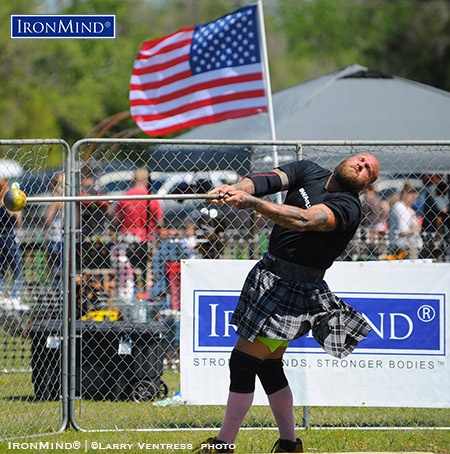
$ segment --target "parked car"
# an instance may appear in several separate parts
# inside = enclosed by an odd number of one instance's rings
[[[14,180],[18,179],[23,175],[24,171],[22,165],[18,162],[14,160],[10,159],[0,159],[0,177],[5,178],[10,180]]]
[[[225,183],[235,183],[240,178],[236,172],[223,170],[215,171],[185,172],[152,172],[150,175],[152,192],[161,196],[165,225],[169,228],[178,228],[182,227],[186,219],[202,220],[212,204],[200,199],[177,200],[173,199],[164,199],[164,196],[171,195],[200,194],[205,194],[213,188]],[[124,191],[130,188],[133,182],[134,172],[129,169],[100,175],[99,182],[106,190],[109,195],[122,195]],[[230,218],[229,208],[216,207],[211,214],[219,219],[222,213],[227,212]]]
[[[38,194],[42,194],[48,192],[50,182],[52,178],[56,171],[54,170],[48,170],[35,172],[27,170],[18,178],[18,182],[22,190],[29,196],[34,196]]]

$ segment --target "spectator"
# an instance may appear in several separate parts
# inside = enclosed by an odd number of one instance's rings
[[[10,271],[13,278],[12,290],[10,296],[13,298],[19,298],[23,283],[23,261],[19,243],[17,239],[15,229],[21,226],[23,219],[21,212],[12,212],[6,209],[3,203],[3,198],[10,187],[7,179],[0,177],[0,292],[4,294],[6,290],[5,283],[7,271]]]
[[[388,202],[379,195],[374,185],[370,185],[363,193],[361,199],[363,211],[362,229],[365,236],[366,244],[369,254],[375,258],[379,255],[378,247],[380,240],[387,230],[387,223],[390,207]]]
[[[422,199],[421,212],[423,220],[423,232],[424,246],[421,252],[421,258],[433,258],[437,260],[444,258],[446,247],[446,241],[448,234],[449,207],[448,206],[449,201],[448,196],[448,187],[442,175],[436,174],[425,174],[421,177],[424,187],[420,194]]]
[[[60,201],[55,201],[50,203],[45,215],[45,227],[47,228],[46,237],[46,244],[47,260],[50,265],[52,273],[52,284],[56,289],[61,290],[64,242],[64,204]],[[54,175],[50,184],[50,189],[53,195],[57,197],[64,195],[64,191],[65,177],[64,173],[60,172]]]
[[[401,259],[403,258],[414,259],[418,258],[423,245],[421,234],[421,223],[416,212],[412,207],[418,198],[419,192],[407,181],[402,188],[398,201],[396,196],[393,201],[388,220],[389,230],[389,245],[390,251],[396,258]]]
[[[120,228],[120,232],[122,239],[128,243],[127,254],[134,272],[136,286],[139,287],[138,282],[139,273],[142,277],[144,282],[143,289],[145,292],[148,279],[149,259],[152,254],[149,251],[148,245],[155,242],[158,230],[164,226],[162,206],[159,200],[119,200],[116,205],[115,212],[114,225]],[[148,171],[145,169],[136,169],[133,186],[128,190],[123,194],[127,196],[145,195],[150,193]]]
[[[81,204],[82,233],[85,238],[100,237],[105,236],[112,213],[109,201],[99,201],[93,202],[89,201],[80,202]],[[81,184],[80,195],[85,196],[90,195],[95,196],[104,195],[106,194],[106,190],[98,184],[96,175],[92,169],[86,164],[81,170]]]
[[[81,262],[87,269],[110,268],[110,256],[108,244],[108,232],[109,222],[113,213],[111,209],[109,201],[82,201],[80,205],[81,233]],[[96,176],[90,166],[86,164],[81,168],[81,181],[80,196],[86,196],[90,195],[94,196],[105,195],[106,193],[105,189],[98,184]]]
[[[181,259],[187,258],[187,250],[186,245],[181,236],[181,232],[176,230],[165,230],[161,232],[160,238],[153,257],[153,285],[150,291],[150,296],[152,300],[160,300],[164,298],[169,297],[168,307],[175,310],[179,310],[180,304],[179,278],[180,262]]]
[[[190,259],[194,259],[198,257],[197,247],[198,245],[198,240],[196,235],[196,231],[197,227],[195,221],[188,219],[185,223],[185,229],[184,242],[186,246],[187,250],[186,254],[186,258]]]

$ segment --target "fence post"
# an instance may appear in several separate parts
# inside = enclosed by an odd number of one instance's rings
[[[303,425],[305,428],[309,428],[310,426],[310,420],[309,407],[307,406],[303,406]]]

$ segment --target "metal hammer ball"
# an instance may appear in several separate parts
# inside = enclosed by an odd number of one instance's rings
[[[21,211],[25,206],[27,202],[27,197],[25,193],[20,189],[16,188],[12,188],[5,193],[3,201],[5,207],[9,210],[14,212]]]

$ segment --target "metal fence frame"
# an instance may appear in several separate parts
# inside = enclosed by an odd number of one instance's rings
[[[61,416],[59,428],[55,431],[60,434],[70,426],[69,395],[69,375],[68,371],[69,359],[69,281],[69,262],[65,262],[63,268],[63,276],[64,286],[62,312],[61,337],[61,390],[62,390],[60,403],[61,407]],[[66,163],[66,175],[70,175],[71,171],[71,164],[73,160],[71,157],[71,149],[69,145],[66,141],[58,139],[26,139],[22,140],[0,140],[0,146],[49,146],[60,145],[67,155],[63,159]],[[70,241],[69,227],[70,219],[69,212],[70,206],[65,207],[65,222],[64,226],[65,230],[64,236],[66,241]],[[70,185],[66,184],[64,193],[68,194]],[[6,440],[13,437],[7,436]],[[37,435],[46,435],[44,434],[34,434]]]
[[[29,145],[61,145],[67,152],[65,171],[66,175],[65,196],[76,196],[76,180],[78,169],[78,159],[81,147],[86,145],[97,146],[118,146],[128,144],[139,146],[161,145],[172,146],[182,145],[223,146],[272,147],[275,153],[278,147],[294,147],[299,160],[303,159],[303,151],[305,147],[335,146],[352,150],[354,147],[423,146],[450,147],[450,141],[301,141],[273,141],[269,140],[261,141],[207,140],[187,140],[137,139],[87,139],[79,140],[71,147],[63,140],[55,139],[35,140],[0,140],[0,145],[16,146]],[[62,345],[61,376],[61,421],[57,432],[62,432],[71,426],[77,430],[90,431],[81,428],[76,413],[76,387],[75,378],[76,341],[77,336],[75,324],[76,317],[75,310],[75,299],[76,263],[75,248],[77,231],[76,224],[75,202],[65,202],[64,211],[64,237],[69,253],[69,260],[64,260],[63,275],[63,304],[61,338]],[[303,420],[305,428],[310,426],[309,407],[303,407]],[[154,428],[148,430],[160,430]]]
[[[128,144],[130,143],[146,145],[164,145],[168,146],[185,145],[216,146],[243,146],[250,147],[267,146],[272,147],[274,155],[274,163],[278,162],[276,155],[278,148],[284,146],[296,147],[297,152],[297,159],[301,160],[303,156],[303,150],[305,147],[328,146],[333,146],[349,148],[371,146],[369,147],[403,146],[450,146],[450,141],[331,141],[287,141],[257,140],[253,141],[239,140],[199,140],[155,139],[151,140],[147,139],[83,139],[74,144],[71,156],[75,158],[80,147],[85,144],[110,145]],[[71,375],[69,385],[69,403],[74,401],[75,377]],[[304,406],[303,409],[303,421],[305,427],[310,427],[310,422],[309,407]],[[81,429],[72,410],[70,416],[71,423],[75,428]],[[74,345],[75,337],[72,331],[71,340],[72,351],[74,351]],[[75,405],[70,405],[71,410],[75,408]],[[72,269],[74,266],[74,262],[72,262]],[[74,303],[70,305],[74,308]],[[72,363],[75,358],[71,358]],[[75,168],[75,162],[72,167]],[[73,370],[74,364],[71,365]]]

